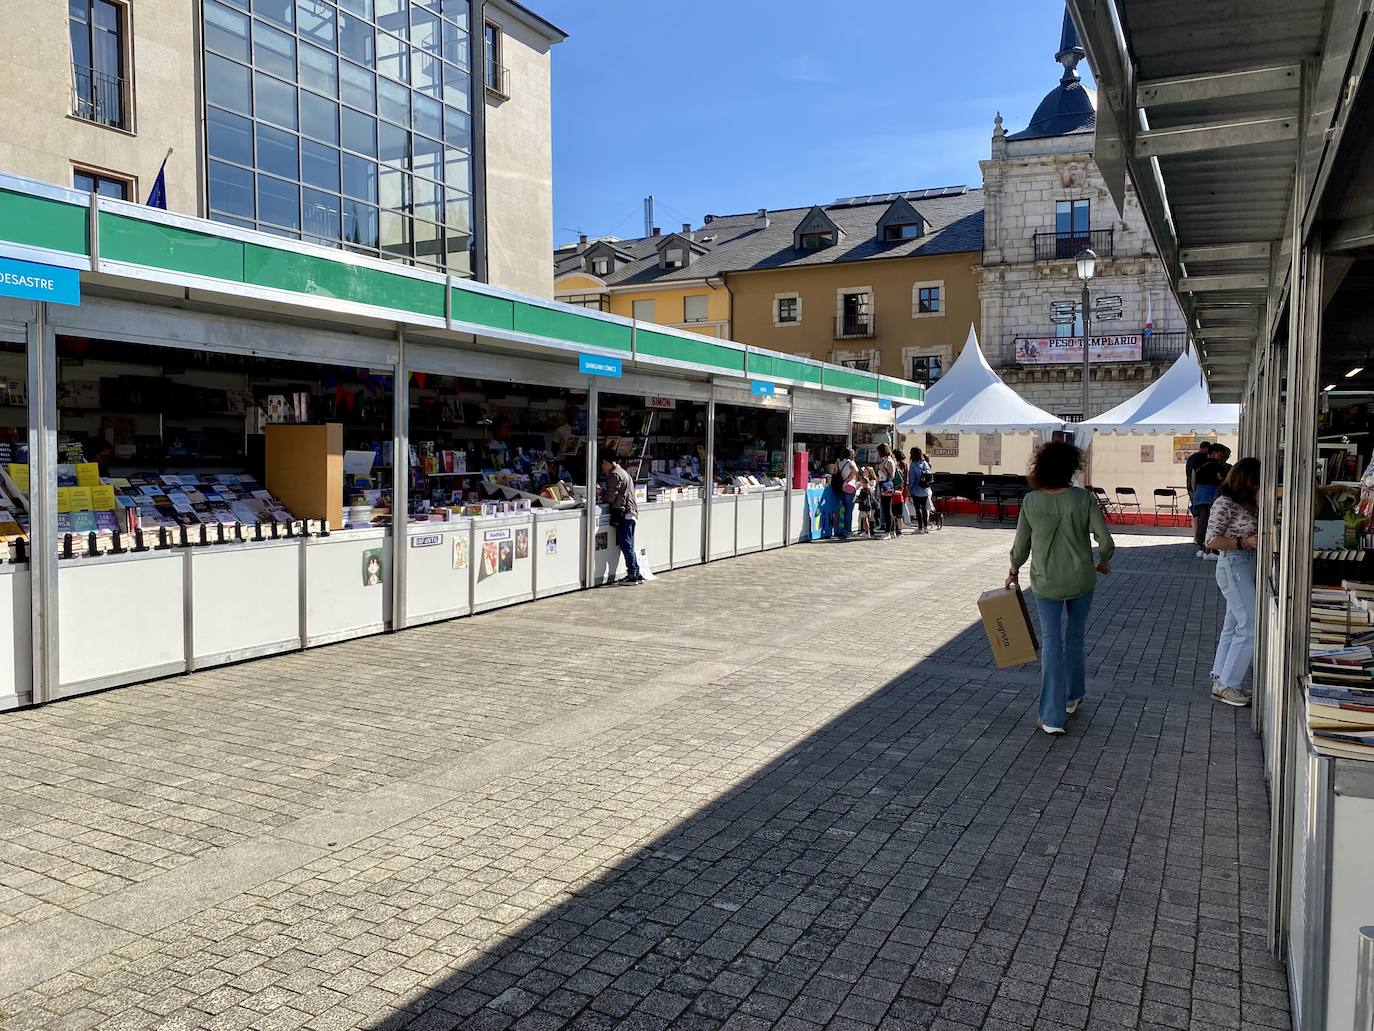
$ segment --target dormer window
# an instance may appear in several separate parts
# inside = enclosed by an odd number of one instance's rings
[[[803,251],[815,251],[834,246],[843,238],[844,234],[837,224],[821,206],[813,206],[795,227],[793,235],[793,245],[795,249]]]
[[[687,251],[683,248],[666,248],[664,254],[664,268],[669,269],[675,269],[682,268],[687,262]]]
[[[926,221],[906,197],[900,196],[894,199],[877,223],[877,239],[884,242],[896,242],[917,239],[926,233]]]
[[[801,249],[811,251],[823,249],[835,245],[834,232],[827,231],[804,233],[800,235]]]
[[[657,246],[659,267],[665,270],[681,269],[691,264],[695,257],[706,253],[706,249],[686,234],[674,233],[661,238]]]
[[[922,227],[918,224],[908,223],[896,225],[888,225],[884,227],[884,241],[898,241],[920,238]]]
[[[592,260],[592,267],[591,271],[598,276],[604,276],[609,274],[610,270],[610,258],[598,256]]]

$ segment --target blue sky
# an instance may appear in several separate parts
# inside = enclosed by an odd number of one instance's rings
[[[526,0],[571,36],[553,51],[555,241],[568,243],[576,234],[638,236],[642,229],[642,198],[656,195],[656,223],[669,229],[716,214],[829,202],[842,196],[981,182],[978,161],[987,157],[994,114],[1001,109],[1009,132],[1020,129],[1059,76],[1054,60],[1064,8],[1061,0],[971,0],[946,6],[930,0]]]

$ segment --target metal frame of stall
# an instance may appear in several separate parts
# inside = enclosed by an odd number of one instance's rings
[[[1236,6],[1267,44],[1264,68],[1236,64],[1245,47],[1219,28],[1234,20],[1217,16],[1206,27],[1184,17],[1184,0],[1115,16],[1130,0],[1068,0],[1100,86],[1096,149],[1099,165],[1115,191],[1128,171],[1162,259],[1195,332],[1209,376],[1242,400],[1241,448],[1259,458],[1283,493],[1262,492],[1257,580],[1258,610],[1252,725],[1262,735],[1271,820],[1267,929],[1270,948],[1287,962],[1294,1027],[1300,1031],[1342,1031],[1354,1024],[1357,983],[1364,983],[1366,1012],[1374,985],[1374,949],[1361,948],[1361,925],[1374,923],[1374,896],[1367,877],[1374,848],[1374,762],[1323,756],[1313,751],[1301,680],[1307,670],[1321,342],[1329,260],[1374,247],[1368,196],[1346,193],[1370,160],[1366,133],[1348,127],[1369,125],[1374,89],[1366,75],[1374,45],[1363,0],[1328,0],[1295,8],[1278,0]],[[1275,36],[1271,19],[1281,15],[1291,20],[1290,31]],[[1186,48],[1190,75],[1179,76],[1177,54]],[[1266,225],[1282,223],[1282,231],[1256,230],[1260,210]],[[1249,103],[1240,122],[1235,102]]]
[[[579,368],[587,358],[614,365],[616,391],[664,394],[708,404],[708,459],[712,458],[716,398],[762,380],[798,391],[922,404],[924,390],[915,384],[579,308],[446,276],[0,174],[0,257],[77,270],[84,293],[79,307],[0,298],[0,336],[27,345],[31,540],[55,541],[57,456],[56,339],[59,334],[385,370],[393,377],[393,514],[407,512],[410,374],[416,371],[587,390],[590,430],[602,379]],[[416,524],[394,516],[391,527],[249,542],[60,560],[54,547],[31,548],[27,564],[4,563],[11,581],[13,683],[0,682],[0,709],[453,617],[595,584],[596,510],[577,509]],[[529,590],[489,586],[478,570],[486,533],[527,530]],[[576,558],[567,563],[559,532],[558,562],[542,561],[540,529],[578,520]],[[375,549],[385,556],[384,586],[366,587],[360,574],[363,552]],[[683,565],[708,559],[708,490],[694,505],[702,512],[699,557],[687,545]],[[672,538],[676,510],[669,506],[665,561],[653,568],[676,567]],[[789,491],[783,490],[780,545],[787,543]],[[589,431],[588,484],[595,482],[596,437]],[[464,569],[453,542],[467,539]]]

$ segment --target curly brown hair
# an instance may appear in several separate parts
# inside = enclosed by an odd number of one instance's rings
[[[1034,490],[1071,487],[1074,474],[1082,468],[1084,460],[1082,450],[1069,442],[1052,442],[1044,445],[1033,455],[1028,474],[1030,485]]]

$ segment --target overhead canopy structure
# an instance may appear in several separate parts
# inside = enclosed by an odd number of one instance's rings
[[[1236,432],[1239,426],[1240,406],[1236,404],[1212,404],[1198,361],[1191,349],[1186,349],[1165,374],[1128,400],[1100,415],[1081,424],[1082,428],[1101,432],[1186,434],[1210,432]]]
[[[1028,402],[1005,384],[987,362],[981,350],[972,325],[963,351],[947,373],[927,389],[924,406],[909,406],[899,409],[895,428],[900,432],[966,432],[1020,431],[1061,428],[1064,421]]]

